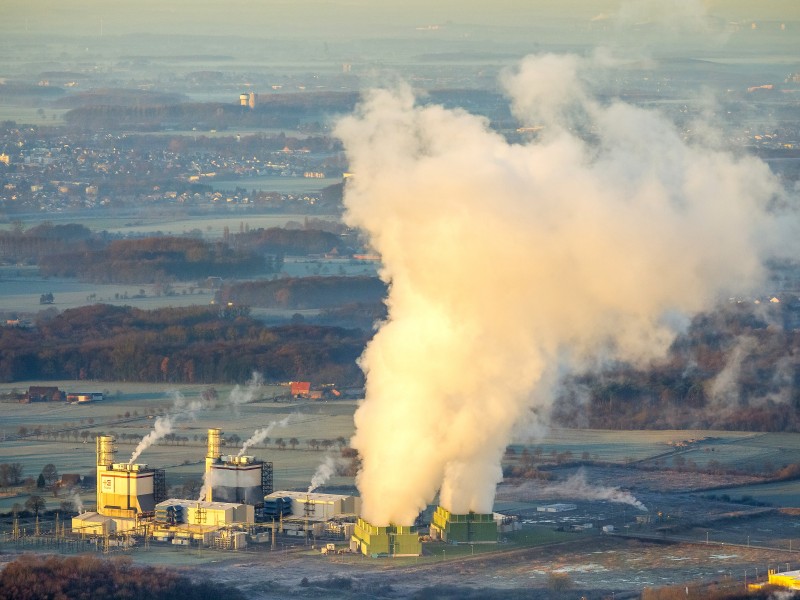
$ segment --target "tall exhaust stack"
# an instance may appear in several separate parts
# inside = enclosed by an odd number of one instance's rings
[[[111,469],[114,461],[114,455],[115,449],[113,443],[113,436],[103,435],[96,437],[96,505],[98,512],[102,505],[102,475],[107,471]]]
[[[207,436],[207,452],[205,462],[205,481],[209,483],[206,487],[206,497],[202,499],[208,502],[212,501],[213,487],[211,483],[213,475],[213,466],[219,462],[221,454],[220,452],[221,446],[221,430],[218,428],[209,428]]]
[[[210,428],[208,431],[208,437],[206,461],[206,470],[219,459],[220,455],[221,439],[221,430],[218,428]]]

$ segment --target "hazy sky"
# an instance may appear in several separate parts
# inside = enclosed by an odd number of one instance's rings
[[[101,18],[105,35],[141,32],[203,34],[243,32],[249,36],[260,31],[270,35],[299,33],[306,30],[355,35],[378,34],[390,27],[399,29],[446,23],[522,26],[540,24],[543,20],[566,19],[585,21],[601,15],[612,16],[628,10],[643,16],[653,8],[663,13],[665,6],[693,6],[695,10],[730,20],[778,19],[787,21],[800,19],[800,2],[793,0],[676,0],[668,3],[651,0],[495,0],[488,2],[481,0],[232,0],[211,2],[206,0],[140,0],[136,2],[88,0],[61,1],[51,0],[12,0],[4,5],[0,30],[10,32],[37,32],[56,30],[68,34],[91,34],[99,31]]]

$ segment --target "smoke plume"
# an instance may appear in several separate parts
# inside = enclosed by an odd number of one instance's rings
[[[145,450],[161,439],[172,433],[175,423],[180,420],[189,418],[193,419],[197,411],[203,408],[203,403],[199,400],[187,401],[180,392],[175,391],[170,394],[173,396],[173,406],[167,414],[157,417],[154,422],[153,429],[147,434],[143,438],[139,443],[132,454],[128,464],[133,464],[141,454]]]
[[[205,501],[208,491],[208,489],[214,485],[214,470],[205,469],[203,476],[202,485],[199,491],[198,496],[198,501]]]
[[[75,509],[78,514],[83,514],[84,510],[84,506],[81,498],[78,492],[73,489],[69,499],[69,500],[73,505]]]
[[[318,467],[311,480],[307,493],[311,493],[325,483],[336,473],[337,465],[336,459],[331,455],[327,455]]]
[[[231,391],[229,397],[229,402],[233,408],[235,414],[239,416],[239,406],[253,401],[262,387],[264,382],[263,377],[260,373],[254,371],[250,379],[243,388],[237,384]]]
[[[292,415],[290,415],[279,421],[273,421],[263,428],[255,431],[253,435],[244,442],[241,448],[236,456],[239,457],[243,456],[248,448],[253,445],[258,444],[268,437],[274,428],[279,427],[286,427],[291,419]]]
[[[366,396],[355,415],[356,433],[351,442],[364,461],[357,482],[363,501],[362,517],[377,525],[409,525],[440,490],[440,504],[454,513],[491,513],[496,485],[501,479],[500,459],[516,424],[528,417],[546,419],[559,375],[601,360],[625,360],[640,364],[664,354],[684,320],[673,316],[701,311],[731,289],[751,293],[764,279],[762,259],[781,243],[766,205],[781,189],[765,163],[753,157],[738,157],[684,138],[661,113],[620,102],[600,103],[580,75],[595,66],[578,57],[553,55],[527,58],[503,80],[519,123],[539,131],[528,143],[510,143],[481,117],[436,105],[418,105],[407,86],[368,92],[354,114],[339,121],[336,128],[355,176],[347,181],[345,199],[347,224],[364,229],[383,262],[381,278],[389,284],[388,315],[359,360],[366,377]]]
[[[642,511],[647,511],[647,507],[631,493],[616,487],[610,487],[590,484],[587,480],[585,471],[580,469],[565,481],[544,486],[541,490],[537,490],[537,496],[548,496],[560,498],[571,498],[577,500],[601,500],[630,505]]]

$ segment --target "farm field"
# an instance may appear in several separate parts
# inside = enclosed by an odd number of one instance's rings
[[[746,570],[750,579],[778,563],[800,566],[800,528],[793,507],[800,506],[798,483],[764,484],[760,473],[717,475],[671,469],[675,456],[713,457],[721,462],[758,464],[767,452],[789,460],[800,445],[800,435],[702,431],[616,431],[553,429],[536,439],[516,440],[510,464],[524,451],[549,463],[550,481],[510,480],[500,484],[494,509],[518,516],[522,530],[504,535],[501,545],[477,548],[425,543],[423,558],[396,559],[389,564],[356,556],[324,558],[310,548],[281,546],[276,553],[253,547],[235,556],[214,550],[180,549],[158,545],[126,551],[138,563],[171,565],[195,574],[239,585],[253,598],[312,597],[320,590],[300,584],[302,580],[322,581],[329,577],[350,577],[354,587],[341,598],[356,597],[391,571],[392,586],[401,597],[432,584],[496,589],[545,588],[552,572],[567,573],[575,589],[629,591],[681,582],[717,580],[740,586]],[[233,454],[256,431],[272,425],[268,440],[248,448],[247,453],[274,463],[274,489],[305,490],[318,466],[330,455],[338,458],[340,442],[351,438],[357,401],[319,401],[287,400],[285,386],[212,386],[193,385],[58,381],[47,383],[71,391],[105,391],[108,399],[85,405],[58,403],[0,403],[0,462],[21,462],[26,477],[35,477],[46,463],[53,462],[60,473],[93,473],[95,460],[94,436],[101,433],[115,435],[118,461],[127,461],[136,445],[163,415],[172,415],[176,441],[160,442],[144,450],[137,462],[166,470],[169,495],[192,497],[202,477],[206,429],[219,426]],[[0,499],[0,513],[24,502],[33,490],[22,490]],[[353,477],[333,476],[320,491],[352,490]],[[574,509],[559,513],[540,512],[538,506],[555,502],[574,503]],[[93,489],[68,498],[89,510],[94,502]],[[28,431],[52,429],[60,434],[18,437],[22,426]],[[38,381],[0,385],[0,393],[24,389]],[[557,467],[552,456],[571,452],[574,460]],[[57,509],[63,499],[46,494],[47,508]],[[755,506],[745,498],[769,501],[775,506]],[[331,440],[327,450],[310,443],[314,440]],[[605,526],[612,526],[614,535],[600,533]],[[586,451],[592,459],[580,460]]]
[[[94,464],[94,437],[102,433],[116,436],[119,461],[127,460],[138,441],[153,429],[155,419],[169,414],[176,439],[169,443],[164,440],[144,451],[138,461],[168,470],[168,485],[179,486],[202,476],[202,461],[205,454],[204,438],[208,428],[219,427],[235,451],[258,430],[274,424],[266,444],[258,444],[248,452],[275,465],[275,488],[303,489],[327,453],[323,446],[312,448],[313,440],[329,440],[327,452],[338,455],[338,448],[352,436],[356,401],[286,401],[287,387],[271,385],[250,389],[244,381],[240,386],[181,385],[110,382],[55,381],[46,383],[70,392],[105,392],[106,400],[87,404],[47,403],[22,404],[11,402],[0,402],[0,460],[22,462],[27,476],[36,476],[44,465],[55,460],[59,473],[92,472]],[[547,462],[557,455],[571,454],[569,460],[620,465],[618,472],[605,472],[593,466],[601,481],[611,481],[626,488],[658,493],[730,487],[730,496],[750,496],[782,506],[800,506],[800,485],[793,482],[763,485],[761,463],[767,458],[775,469],[800,459],[800,434],[756,434],[745,432],[689,431],[617,431],[552,429],[540,438],[511,445],[517,457],[525,451]],[[746,470],[740,477],[684,472],[677,477],[662,469],[674,466],[676,456],[683,456],[701,466],[711,459]],[[0,394],[24,390],[38,382],[0,383]],[[334,478],[333,485],[353,485],[352,478]],[[279,437],[285,441],[282,448],[274,443]]]
[[[107,400],[85,404],[47,403],[22,404],[9,402],[0,403],[0,462],[19,462],[23,464],[24,476],[37,476],[45,464],[54,463],[60,473],[92,473],[95,462],[94,437],[100,434],[113,434],[117,441],[117,461],[126,462],[139,441],[152,430],[156,419],[164,415],[171,416],[174,434],[181,439],[172,443],[161,442],[145,450],[138,460],[153,467],[168,469],[167,486],[179,487],[190,481],[202,479],[207,428],[220,427],[226,440],[237,440],[235,446],[229,442],[230,452],[237,453],[242,443],[257,431],[273,424],[268,443],[256,444],[247,451],[260,459],[274,462],[275,488],[306,489],[313,474],[328,452],[338,454],[339,438],[346,440],[352,435],[355,401],[319,402],[286,400],[287,388],[282,386],[238,387],[227,385],[214,386],[216,398],[209,401],[202,398],[211,386],[172,386],[165,384],[134,384],[128,383],[59,381],[46,383],[67,391],[106,391]],[[31,433],[38,428],[61,432],[56,435],[31,435],[17,440],[21,427]],[[27,389],[31,382],[0,385],[0,394]],[[309,443],[313,439],[332,441],[328,448],[313,449]],[[0,511],[7,510],[20,498],[0,498]],[[333,477],[331,485],[353,484]],[[245,394],[251,394],[253,402],[239,402]],[[281,447],[274,445],[277,438],[283,438],[285,445]],[[289,443],[293,438],[298,441],[294,447]]]

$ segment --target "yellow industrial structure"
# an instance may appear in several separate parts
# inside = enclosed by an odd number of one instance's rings
[[[165,472],[161,469],[152,469],[143,464],[114,463],[114,439],[110,436],[98,436],[96,440],[96,467],[97,471],[96,512],[89,512],[78,515],[72,521],[73,532],[100,534],[135,530],[142,519],[152,518],[156,504],[166,498]]]
[[[776,586],[792,590],[800,590],[800,570],[795,570],[782,572],[778,572],[771,568],[768,572],[768,579],[766,583],[756,583],[747,585],[750,591],[756,591],[766,586]]]
[[[493,514],[483,514],[471,512],[466,514],[454,514],[439,505],[435,510],[430,528],[430,534],[433,539],[440,540],[451,544],[468,543],[498,543],[498,526]]]
[[[350,549],[355,552],[359,552],[366,556],[377,557],[391,557],[418,556],[422,554],[420,537],[413,526],[374,526],[360,517],[356,524],[350,543]]]

